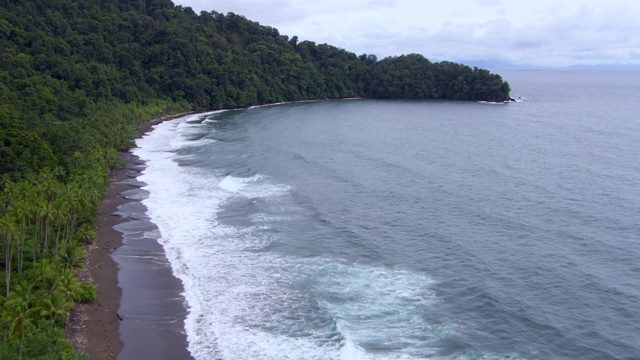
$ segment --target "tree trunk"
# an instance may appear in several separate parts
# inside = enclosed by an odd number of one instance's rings
[[[18,360],[22,360],[23,343],[24,337],[24,333],[21,334],[19,349],[19,355]]]
[[[36,226],[34,238],[33,251],[33,258],[32,260],[34,265],[35,265],[37,261],[38,235],[40,231],[40,227],[41,221],[37,218],[36,217],[36,222],[35,226]]]
[[[7,236],[6,240],[5,253],[5,276],[6,288],[5,297],[9,296],[10,287],[11,269],[11,259],[12,255],[11,248],[10,240]]]
[[[49,240],[50,236],[51,228],[50,230],[51,224],[51,216],[49,215],[48,214],[45,220],[45,234],[43,248],[43,259],[46,258],[46,255],[48,251]]]
[[[22,229],[20,233],[20,237],[18,247],[18,274],[21,275],[22,273],[23,264],[24,252],[25,242],[26,234],[25,236],[26,231],[26,227]]]
[[[59,238],[61,230],[61,225],[62,224],[58,223],[58,227],[56,235],[55,243],[54,258],[57,259],[58,257],[59,242]]]

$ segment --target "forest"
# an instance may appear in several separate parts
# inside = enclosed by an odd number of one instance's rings
[[[131,148],[142,123],[164,115],[193,111],[241,107],[287,101],[357,97],[397,99],[438,99],[503,101],[509,99],[509,84],[491,72],[450,62],[431,62],[419,53],[379,59],[374,55],[357,55],[341,48],[281,35],[276,28],[264,26],[233,13],[203,12],[197,14],[189,7],[176,6],[168,0],[3,0],[0,9],[0,235],[1,265],[4,275],[0,281],[0,328],[2,332],[0,359],[76,359],[87,355],[77,353],[64,336],[64,328],[75,303],[94,299],[95,286],[74,276],[83,263],[86,245],[95,240],[95,219],[98,204],[107,187],[109,170],[123,165],[117,152]]]

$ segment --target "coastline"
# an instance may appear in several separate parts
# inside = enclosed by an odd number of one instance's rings
[[[109,175],[109,186],[98,207],[96,240],[86,248],[87,254],[85,266],[77,275],[83,280],[96,284],[96,299],[86,304],[77,304],[71,315],[66,332],[76,350],[88,353],[90,359],[193,359],[188,351],[184,323],[187,313],[182,284],[173,274],[163,248],[154,237],[146,236],[157,231],[157,227],[145,216],[146,208],[141,202],[146,192],[140,188],[146,184],[136,181],[137,177],[144,168],[144,162],[130,152],[119,152],[120,157],[127,162],[125,167],[111,171]],[[139,130],[140,136],[151,130],[153,125],[198,112],[191,112],[159,118],[140,125]]]
[[[138,176],[144,168],[144,162],[129,151],[122,151],[117,154],[127,163],[124,167],[109,172],[109,187],[98,205],[95,241],[85,248],[87,255],[84,268],[77,272],[80,279],[96,284],[96,298],[89,303],[76,305],[71,313],[65,331],[76,350],[87,353],[90,359],[193,359],[187,348],[188,344],[184,327],[187,311],[181,281],[174,276],[163,248],[156,238],[143,235],[158,230],[146,215],[146,207],[141,203],[144,183],[137,181]],[[154,119],[141,124],[138,128],[139,137],[153,130],[153,126],[166,121],[211,111],[192,111]],[[269,106],[309,101],[299,101],[260,105]],[[359,98],[343,99],[354,100]]]

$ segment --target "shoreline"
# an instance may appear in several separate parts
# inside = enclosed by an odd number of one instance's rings
[[[157,231],[157,227],[147,219],[146,208],[140,201],[145,197],[141,188],[146,184],[138,182],[136,178],[144,168],[144,162],[127,150],[118,154],[126,163],[125,167],[109,172],[109,187],[98,205],[96,237],[95,241],[86,247],[87,255],[85,265],[77,274],[82,281],[90,281],[96,285],[96,298],[88,303],[75,305],[65,331],[76,350],[88,353],[90,359],[193,359],[188,351],[184,323],[187,313],[181,281],[174,276],[162,246],[155,237],[147,237],[146,233]],[[141,136],[150,131],[155,124],[200,112],[188,112],[155,119],[141,124],[138,129]]]
[[[180,280],[174,276],[163,247],[155,238],[144,236],[145,232],[157,231],[157,227],[148,218],[140,194],[125,195],[129,193],[145,192],[140,188],[146,184],[137,181],[137,177],[144,168],[144,162],[129,151],[121,151],[117,153],[126,163],[125,167],[109,171],[109,187],[98,205],[95,241],[85,247],[87,255],[85,265],[77,274],[80,279],[96,284],[96,298],[89,303],[76,305],[72,310],[65,331],[67,337],[77,351],[86,352],[90,359],[139,359],[143,358],[166,359],[194,359],[189,352],[184,325],[187,313],[187,305],[183,293],[184,289]],[[140,138],[153,129],[154,125],[186,116],[212,112],[208,111],[193,111],[158,118],[142,123],[137,129]],[[259,105],[257,107],[314,101],[324,101],[332,99],[317,99]],[[220,109],[225,111],[234,109]]]

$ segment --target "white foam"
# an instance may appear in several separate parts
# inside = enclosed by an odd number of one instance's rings
[[[411,357],[407,355],[372,354],[365,351],[370,341],[402,341],[409,355],[419,341],[425,341],[425,331],[433,330],[434,339],[446,329],[427,323],[420,317],[437,299],[431,289],[433,282],[427,277],[405,270],[342,262],[334,259],[294,257],[264,250],[279,239],[278,233],[268,231],[267,221],[279,221],[295,211],[289,202],[283,214],[256,214],[252,220],[259,225],[242,228],[219,224],[217,215],[223,205],[234,197],[263,198],[276,202],[290,190],[288,186],[276,183],[259,174],[244,178],[229,175],[219,179],[203,169],[178,166],[176,151],[186,143],[184,119],[178,119],[158,125],[155,130],[139,140],[134,153],[148,163],[140,178],[151,195],[143,203],[147,206],[150,219],[158,226],[160,238],[175,275],[183,282],[189,312],[185,324],[190,353],[197,359],[374,359]],[[410,334],[420,334],[415,339]]]
[[[160,232],[157,229],[153,230],[144,232],[144,237],[149,238],[156,238],[154,239],[160,238]]]
[[[251,181],[251,178],[239,178],[231,176],[227,176],[220,182],[219,186],[226,191],[235,193],[247,185],[247,183]]]
[[[250,320],[252,297],[262,289],[268,288],[269,277],[250,276],[252,267],[247,262],[260,262],[245,256],[244,251],[263,248],[271,242],[268,238],[249,235],[258,228],[238,229],[216,225],[216,212],[228,196],[234,196],[244,187],[249,187],[245,194],[266,196],[275,192],[283,191],[283,187],[266,183],[260,184],[264,179],[258,175],[246,179],[229,176],[217,183],[208,174],[199,174],[197,170],[177,166],[175,151],[182,145],[180,120],[174,120],[157,127],[156,130],[138,141],[139,148],[133,152],[147,162],[148,166],[140,177],[152,195],[145,202],[150,217],[158,226],[162,237],[159,241],[163,244],[175,275],[182,280],[189,309],[186,327],[190,350],[196,358],[205,359],[214,358],[224,353],[224,359],[243,358],[250,354],[275,358],[288,358],[281,355],[288,354],[293,358],[313,358],[318,352],[318,347],[307,340],[273,335],[234,321],[238,315]]]
[[[419,350],[423,354],[426,342],[437,342],[441,337],[442,332],[455,330],[446,326],[436,326],[425,321],[423,317],[438,300],[432,290],[433,281],[423,275],[403,270],[359,264],[345,264],[330,262],[315,270],[324,275],[319,277],[316,286],[324,308],[339,322],[338,330],[342,333],[346,341],[341,353],[343,359],[366,359],[388,358],[389,354],[383,354],[379,357],[363,351],[365,344],[387,345],[404,348],[401,353],[394,354],[393,358],[401,358]]]
[[[307,103],[318,102],[327,101],[325,100],[315,100],[311,99],[313,100],[300,100],[296,101],[280,102],[272,103],[261,105],[256,105],[248,107],[247,109],[252,109],[266,107],[278,106],[283,105],[292,104]],[[341,99],[344,100],[354,100],[359,98],[348,98],[346,99]]]
[[[255,223],[265,223],[282,222],[295,220],[301,218],[296,216],[286,215],[273,215],[261,213],[251,215],[251,221]]]
[[[254,198],[270,196],[281,194],[287,191],[290,187],[280,184],[273,184],[261,175],[256,175],[249,177],[237,177],[229,175],[219,182],[219,187],[227,192],[237,194],[242,196]]]
[[[206,121],[207,118],[213,115],[221,113],[228,111],[229,110],[214,110],[216,111],[212,111],[190,115],[187,116],[179,119],[178,120],[186,122],[201,122]]]
[[[192,140],[187,144],[185,144],[185,146],[190,147],[199,147],[210,144],[214,143],[217,141],[215,139],[203,138],[202,139],[196,140]]]

